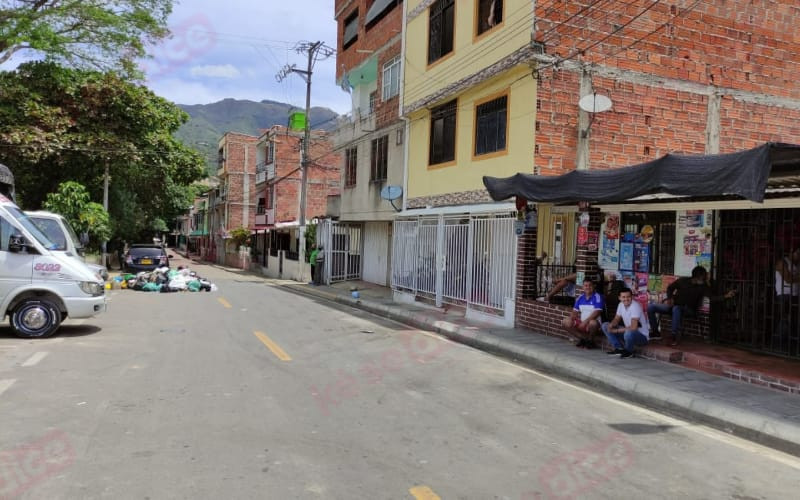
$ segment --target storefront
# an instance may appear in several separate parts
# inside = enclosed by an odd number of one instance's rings
[[[577,282],[587,275],[615,275],[634,291],[635,298],[644,304],[663,299],[668,285],[680,276],[688,276],[694,266],[701,265],[710,271],[717,294],[734,289],[736,298],[702,306],[696,320],[688,323],[685,332],[718,342],[800,359],[800,313],[798,303],[800,285],[782,283],[781,262],[800,280],[800,263],[791,259],[793,251],[800,248],[800,146],[767,143],[759,148],[729,155],[667,157],[646,164],[607,171],[574,172],[558,177],[545,178],[520,174],[510,179],[485,178],[486,187],[495,199],[513,195],[541,205],[538,234],[528,233],[521,238],[517,289],[530,292],[519,297],[518,311],[528,312],[519,325],[536,329],[546,324],[552,330],[553,308],[531,302],[541,293],[541,286],[531,286],[526,280],[536,280],[540,254],[524,256],[521,248],[553,249],[554,242],[546,232],[556,217],[571,216],[576,252]]]

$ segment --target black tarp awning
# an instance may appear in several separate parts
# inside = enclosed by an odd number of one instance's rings
[[[760,146],[749,150],[726,154],[710,155],[677,155],[669,154],[659,159],[637,165],[613,169],[573,171],[560,176],[540,176],[520,173],[506,178],[483,176],[483,182],[492,198],[497,201],[516,196],[535,202],[620,202],[644,195],[656,193],[693,197],[733,195],[756,202],[763,202],[769,175],[777,176],[800,173],[800,145],[777,143],[766,143]]]

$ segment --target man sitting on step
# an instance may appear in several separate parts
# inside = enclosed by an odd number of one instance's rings
[[[572,340],[576,341],[576,347],[581,347],[589,349],[597,347],[593,340],[595,335],[599,332],[601,317],[605,306],[603,296],[596,292],[595,283],[588,277],[583,280],[583,293],[576,300],[570,316],[566,317],[562,323],[563,326]]]
[[[633,300],[632,291],[628,288],[623,288],[619,294],[620,303],[615,316],[611,322],[603,323],[602,330],[614,349],[607,354],[620,354],[622,358],[631,357],[636,346],[647,344],[649,340],[649,326],[642,307],[639,303]]]

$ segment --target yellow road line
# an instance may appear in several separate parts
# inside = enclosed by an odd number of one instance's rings
[[[422,485],[424,486],[417,486],[413,487],[408,491],[418,500],[441,500],[439,496],[432,491],[429,487]]]
[[[280,359],[283,361],[290,361],[292,358],[279,346],[273,341],[263,332],[256,331],[254,333],[257,338],[271,351]]]
[[[225,299],[221,297],[217,300],[226,308],[232,308],[232,305]]]

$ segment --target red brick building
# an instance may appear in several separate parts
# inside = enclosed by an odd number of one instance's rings
[[[795,0],[666,2],[615,0],[596,7],[587,2],[536,3],[536,25],[531,39],[540,52],[532,75],[538,79],[535,150],[530,174],[556,176],[578,169],[612,169],[651,161],[670,153],[702,155],[734,152],[752,148],[769,141],[800,144],[800,88],[794,78],[800,68],[800,42],[793,27],[800,14],[800,5]],[[723,281],[736,268],[743,298],[741,314],[759,318],[752,326],[741,317],[728,317],[730,333],[710,334],[718,340],[797,357],[797,327],[787,338],[776,338],[781,316],[774,302],[774,263],[786,249],[778,234],[800,217],[800,202],[785,192],[781,202],[767,200],[760,206],[729,200],[721,193],[717,200],[671,200],[671,204],[623,200],[615,206],[599,206],[590,210],[589,232],[599,233],[604,214],[616,212],[636,230],[644,224],[664,228],[665,239],[686,210],[705,210],[712,220],[713,246],[709,251],[713,276]],[[520,239],[519,253],[516,324],[557,334],[565,309],[535,301],[534,259],[544,252],[566,265],[576,261],[578,274],[593,275],[599,270],[597,244],[578,244],[577,204],[557,206],[543,204],[539,207],[538,228]],[[611,110],[592,114],[578,108],[580,98],[595,93],[611,98]],[[670,274],[680,274],[676,263],[662,263]],[[709,336],[704,319],[695,331]],[[674,242],[676,259],[681,256],[680,242]],[[743,243],[737,229],[747,236]]]
[[[209,223],[210,234],[213,238],[215,248],[214,259],[218,263],[235,266],[241,265],[236,249],[229,241],[230,230],[243,227],[251,227],[255,220],[255,207],[256,145],[258,137],[232,132],[226,132],[219,141],[218,150],[218,166],[217,175],[219,182],[214,194]]]
[[[298,247],[297,230],[299,226],[302,151],[303,131],[295,131],[283,126],[273,126],[257,139],[254,184],[254,217],[249,227],[256,235],[256,251],[255,262],[267,268],[270,251],[276,257],[278,251],[286,252],[289,259],[297,260]],[[312,131],[308,153],[310,162],[307,180],[305,217],[307,221],[325,215],[328,197],[338,195],[339,191],[341,156],[332,147],[328,134],[324,131]]]

